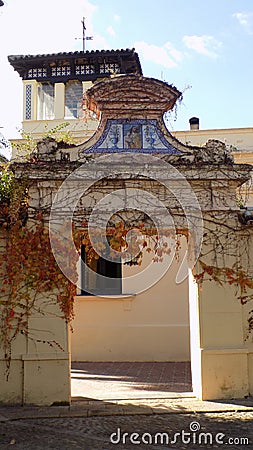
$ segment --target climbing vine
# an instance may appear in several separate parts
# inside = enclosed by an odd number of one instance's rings
[[[75,294],[75,287],[60,271],[52,253],[50,244],[49,233],[43,222],[43,215],[38,211],[36,225],[27,226],[27,183],[17,183],[12,173],[8,173],[5,168],[0,184],[2,191],[0,210],[1,255],[0,266],[0,304],[1,308],[0,329],[0,338],[8,368],[11,360],[11,346],[18,334],[25,334],[32,340],[32,335],[29,330],[28,321],[30,315],[35,312],[43,314],[43,304],[45,308],[45,299],[40,306],[40,301],[46,292],[47,304],[56,296],[62,316],[67,322],[73,318],[73,302]],[[48,345],[59,345],[55,342],[47,341]],[[7,189],[3,195],[3,184]],[[73,255],[68,255],[73,261]],[[65,254],[69,251],[66,247]]]

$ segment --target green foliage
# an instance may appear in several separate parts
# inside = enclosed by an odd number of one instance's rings
[[[238,193],[236,197],[236,203],[239,208],[241,208],[245,207],[245,201],[242,196],[242,195]]]
[[[33,137],[31,133],[25,133],[23,130],[21,133],[22,138],[22,142],[13,142],[12,147],[16,149],[16,151],[17,157],[21,157],[24,158],[29,159],[31,154],[32,153],[36,152],[37,144]]]
[[[0,203],[9,203],[10,201],[12,186],[12,185],[14,177],[13,171],[9,170],[9,166],[7,163],[6,165],[0,166]]]
[[[24,159],[30,160],[30,156],[36,154],[37,150],[37,144],[38,140],[35,140],[32,133],[27,133],[21,130],[22,142],[15,142],[11,145],[16,149],[17,158],[21,157]],[[49,137],[55,139],[56,142],[60,142],[68,144],[74,144],[74,142],[70,131],[64,130],[69,124],[69,122],[64,122],[51,129],[48,129],[48,125],[45,126],[45,130],[42,136],[42,140]]]
[[[69,144],[73,144],[74,142],[70,131],[66,130],[64,130],[69,124],[69,122],[64,122],[60,124],[49,130],[47,130],[47,126],[45,126],[45,132],[43,135],[43,139],[50,137],[54,138],[57,142],[63,142]]]

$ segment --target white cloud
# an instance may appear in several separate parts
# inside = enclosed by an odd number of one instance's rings
[[[183,37],[183,41],[186,46],[190,49],[194,50],[198,53],[205,55],[212,58],[216,58],[218,56],[218,52],[217,51],[221,48],[222,44],[222,43],[218,41],[212,36],[205,35],[199,36],[194,35],[190,36],[185,36]]]
[[[89,48],[86,49],[88,50],[106,50],[110,49],[110,47],[107,41],[104,37],[100,35],[95,34],[93,35],[93,39],[94,40],[90,41]]]
[[[240,24],[245,30],[248,34],[252,35],[253,33],[253,13],[244,13],[238,12],[240,13],[234,13],[233,16],[234,17],[237,19]]]
[[[182,60],[182,56],[180,52],[173,48],[172,44],[168,42],[163,46],[158,46],[153,44],[149,44],[143,41],[134,42],[134,46],[143,59],[147,60],[160,65],[167,68],[178,67],[178,62]]]
[[[82,38],[82,18],[85,17],[86,33],[88,36],[93,34],[92,26],[93,14],[98,8],[87,0],[73,0],[73,7],[69,13],[65,12],[69,10],[69,1],[65,0],[43,0],[43,7],[38,8],[38,2],[31,0],[24,0],[22,1],[8,2],[1,17],[0,32],[1,42],[5,42],[4,50],[8,51],[9,54],[31,53],[32,54],[80,50],[82,49],[82,40],[76,40],[76,38]]]
[[[181,62],[183,59],[182,51],[181,53],[178,49],[177,51],[170,42],[167,42],[165,45],[166,49],[170,52],[169,53],[176,61]]]
[[[119,22],[121,19],[121,18],[118,14],[114,14],[114,16],[113,17],[115,22]]]
[[[1,8],[0,21],[0,42],[4,44],[0,46],[0,62],[1,72],[0,95],[1,102],[0,115],[0,124],[2,133],[8,138],[17,136],[16,127],[21,128],[22,112],[22,80],[9,64],[7,56],[18,54],[43,54],[48,53],[82,51],[82,18],[85,16],[86,36],[93,36],[93,40],[86,42],[86,49],[108,49],[109,45],[104,37],[95,33],[93,26],[94,14],[99,8],[90,0],[72,0],[71,9],[69,0],[44,0],[43,5],[33,0],[5,1],[5,6]]]
[[[108,26],[106,30],[110,36],[114,37],[116,33],[115,32],[115,31],[112,26]]]

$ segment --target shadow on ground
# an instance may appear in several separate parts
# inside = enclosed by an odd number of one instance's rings
[[[148,397],[166,397],[175,393],[188,393],[192,391],[190,362],[109,362],[105,363],[101,362],[77,362],[72,364],[72,396],[87,396],[98,399],[110,399]]]

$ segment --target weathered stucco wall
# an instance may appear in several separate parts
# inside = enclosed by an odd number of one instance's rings
[[[15,303],[11,303],[8,284],[3,284],[1,288],[0,306],[1,316],[0,355],[0,378],[1,382],[0,397],[0,403],[13,405],[17,404],[21,405],[30,404],[40,405],[69,404],[71,396],[70,385],[69,340],[69,327],[63,319],[56,297],[46,294],[35,295],[35,292],[31,291],[31,296],[37,299],[29,314],[24,314],[24,320],[28,323],[24,331],[19,331],[14,339],[11,338],[16,331],[16,322],[8,321],[7,311],[11,308],[25,309],[25,303],[22,298],[17,297]],[[0,245],[1,281],[9,277],[6,269],[6,244],[9,240],[9,232],[0,227]],[[5,338],[8,342],[5,347],[4,343]],[[8,333],[4,335],[7,326]],[[21,288],[18,295],[22,295]]]

